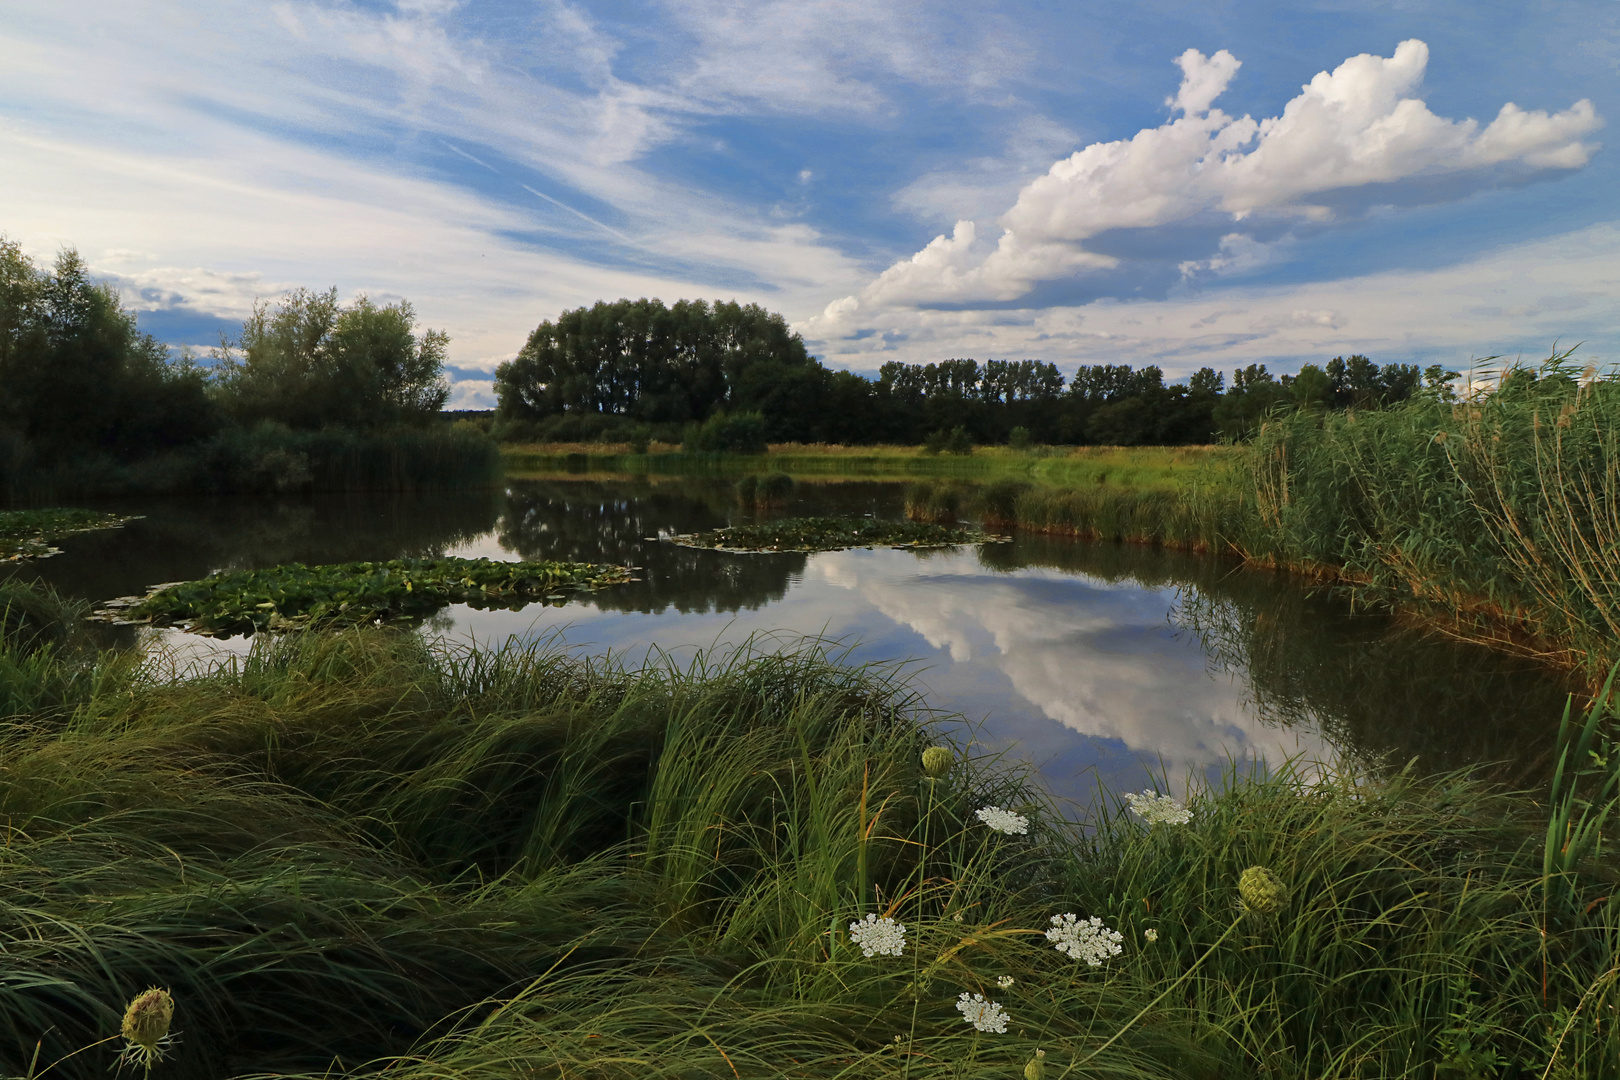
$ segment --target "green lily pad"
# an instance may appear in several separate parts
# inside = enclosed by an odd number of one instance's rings
[[[879,547],[921,549],[941,548],[973,543],[1010,542],[1010,537],[985,533],[982,529],[905,521],[887,521],[870,518],[811,517],[780,520],[751,525],[736,526],[700,533],[671,536],[671,541],[682,546],[736,552],[809,552],[839,550],[858,547]]]
[[[49,508],[36,510],[0,510],[0,562],[49,557],[61,553],[55,542],[63,537],[76,533],[119,527],[140,515],[123,515],[77,508]]]
[[[180,627],[195,632],[222,636],[313,627],[327,628],[367,624],[416,622],[455,602],[479,608],[516,609],[563,595],[559,590],[589,589],[631,580],[634,568],[573,562],[498,562],[486,559],[443,558],[356,562],[310,567],[296,562],[266,569],[217,574],[200,580],[156,586],[143,597],[120,598],[102,605],[99,616],[110,621]]]

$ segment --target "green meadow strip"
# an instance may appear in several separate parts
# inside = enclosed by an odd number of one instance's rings
[[[886,521],[868,518],[808,517],[724,528],[701,533],[672,536],[670,540],[681,546],[739,552],[806,552],[839,550],[857,547],[882,547],[912,549],[939,548],[973,543],[1004,542],[1011,538],[986,533],[978,528],[948,526],[934,523]]]
[[[102,611],[121,622],[143,622],[217,635],[287,630],[311,626],[334,627],[415,621],[457,602],[480,608],[517,609],[534,602],[565,600],[567,591],[597,588],[630,580],[633,568],[573,562],[498,562],[486,559],[440,558],[348,563],[310,567],[296,562],[271,568],[215,575],[204,579],[158,586],[146,596],[109,602]]]
[[[119,527],[131,520],[135,520],[140,515],[122,515],[78,508],[49,508],[38,510],[0,510],[0,562],[49,557],[61,553],[55,542],[71,534]]]

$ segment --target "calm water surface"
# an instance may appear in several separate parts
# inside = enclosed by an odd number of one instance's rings
[[[559,632],[571,647],[638,660],[654,647],[685,658],[699,648],[737,644],[759,634],[822,635],[844,642],[855,660],[898,661],[935,707],[965,716],[979,742],[1031,763],[1055,793],[1085,802],[1099,777],[1118,791],[1166,774],[1176,786],[1231,759],[1305,757],[1437,769],[1490,761],[1504,780],[1527,782],[1542,770],[1569,685],[1554,674],[1473,646],[1414,634],[1279,575],[1236,568],[1228,561],[1134,547],[1021,535],[1011,544],[925,553],[873,550],[804,554],[741,555],[679,548],[655,538],[748,519],[721,482],[561,479],[510,481],[506,491],[447,496],[125,501],[106,506],[147,515],[124,529],[68,538],[63,556],[6,571],[45,579],[64,592],[96,601],[139,592],[153,584],[296,560],[311,564],[432,554],[628,563],[644,568],[639,582],[515,612],[446,608],[422,632],[491,643]],[[804,484],[784,514],[859,513],[899,517],[903,487],[885,483]],[[202,656],[246,651],[248,641],[107,627],[112,642],[132,647],[155,641]]]

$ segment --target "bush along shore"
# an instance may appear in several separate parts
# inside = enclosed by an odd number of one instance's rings
[[[9,977],[0,983],[0,1070],[90,1080],[121,1060],[160,1077],[737,1077],[1110,1078],[1615,1077],[1620,1054],[1615,865],[1596,845],[1620,768],[1602,712],[1570,718],[1559,786],[1542,805],[1494,792],[1465,776],[1322,779],[1303,769],[1240,770],[1179,800],[1151,791],[1095,806],[1081,829],[1067,822],[1019,772],[930,739],[928,707],[882,669],[849,666],[814,642],[782,652],[739,651],[626,668],[545,645],[449,649],[387,627],[268,637],[227,667],[187,673],[82,647],[58,602],[35,594],[28,617],[7,621],[0,662],[32,679],[0,678],[7,720],[0,730],[0,943]]]

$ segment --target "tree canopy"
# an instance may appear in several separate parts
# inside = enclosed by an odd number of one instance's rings
[[[442,372],[448,336],[431,329],[417,336],[415,313],[407,300],[381,307],[363,295],[346,307],[338,303],[335,287],[322,294],[300,288],[272,306],[266,300],[256,303],[237,340],[224,342],[216,352],[216,377],[222,404],[233,418],[243,423],[272,420],[300,430],[333,427],[368,429],[425,422],[437,415],[450,394]]]
[[[165,346],[137,329],[135,315],[125,310],[113,289],[91,281],[83,259],[73,249],[62,252],[51,271],[38,269],[15,241],[0,240],[0,407],[0,454],[36,456],[44,465],[93,452],[127,460],[204,437],[217,426],[216,411],[208,397],[206,372],[188,361],[172,361]]]

